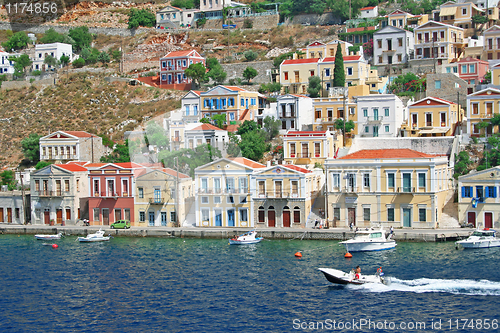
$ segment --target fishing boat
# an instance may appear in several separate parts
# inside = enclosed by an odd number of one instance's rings
[[[61,238],[63,234],[61,232],[55,235],[37,234],[33,236],[38,240],[50,240],[59,239]]]
[[[458,241],[455,243],[457,248],[460,246],[464,248],[481,248],[500,247],[500,238],[496,238],[496,231],[492,229],[486,228],[482,230],[475,230],[467,239]]]
[[[353,239],[345,241],[339,243],[343,244],[348,252],[375,251],[386,250],[395,248],[397,244],[396,244],[395,240],[391,239],[392,235],[386,238],[385,233],[381,225],[379,229],[370,228],[366,228],[365,230],[361,230],[357,231]]]
[[[77,240],[81,242],[91,242],[108,241],[112,237],[108,236],[104,236],[104,230],[103,232],[101,228],[100,230],[93,234],[89,234],[85,237],[78,237]]]
[[[255,230],[252,230],[248,232],[230,239],[229,240],[229,244],[232,245],[236,245],[253,244],[258,243],[264,238],[262,237],[256,237],[257,233]]]
[[[343,284],[341,285],[352,284],[359,285],[369,283],[385,284],[387,283],[383,276],[383,273],[381,268],[378,269],[376,275],[363,275],[359,274],[357,278],[354,270],[348,273],[336,269],[330,268],[318,268],[325,276],[328,281],[335,284]]]

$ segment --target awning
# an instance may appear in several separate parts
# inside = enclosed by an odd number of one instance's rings
[[[455,15],[456,13],[457,7],[443,7],[445,8],[441,8],[439,16],[446,16]]]
[[[435,127],[437,128],[428,129],[424,129],[419,131],[419,134],[443,134],[449,131],[451,129],[447,127]]]

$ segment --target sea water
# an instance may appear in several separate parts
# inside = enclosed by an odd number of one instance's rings
[[[400,243],[395,250],[366,253],[354,253],[352,259],[345,259],[343,248],[333,241],[265,240],[258,244],[243,246],[230,246],[226,240],[163,238],[114,238],[108,242],[83,244],[75,241],[75,235],[50,243],[35,240],[33,236],[1,235],[0,243],[0,332],[267,332],[354,331],[399,332],[403,331],[458,332],[498,331],[500,316],[500,248],[473,250],[456,250],[453,243]],[[328,282],[317,268],[328,267],[347,271],[361,265],[362,273],[373,274],[382,266],[389,285],[337,286]],[[293,255],[302,250],[302,259]],[[57,243],[59,248],[52,248],[51,243]]]

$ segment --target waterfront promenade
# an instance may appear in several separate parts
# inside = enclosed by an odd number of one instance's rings
[[[222,228],[166,227],[133,227],[130,229],[110,229],[109,226],[74,226],[76,225],[62,226],[32,225],[16,225],[4,223],[0,223],[0,234],[15,234],[19,235],[30,234],[54,234],[61,232],[66,235],[84,235],[95,232],[101,228],[113,236],[126,237],[168,237],[191,238],[224,239],[243,233],[249,230],[248,228]],[[317,229],[263,228],[257,230],[261,236],[267,239],[291,239],[314,240],[345,240],[353,237],[354,232],[346,228]],[[423,242],[452,241],[465,238],[474,230],[470,228],[444,229],[417,229],[405,228],[403,229],[395,229],[395,240],[400,241]]]

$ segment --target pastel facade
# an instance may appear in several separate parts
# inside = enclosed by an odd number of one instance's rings
[[[313,166],[317,163],[323,165],[326,160],[330,158],[334,158],[339,147],[335,133],[328,131],[288,131],[283,137],[283,155],[285,163],[297,165],[309,165]]]
[[[294,59],[309,59],[331,57],[335,57],[338,46],[340,42],[343,56],[348,56],[349,52],[348,48],[353,45],[347,42],[339,40],[334,40],[327,43],[316,41],[310,44],[305,48],[301,49],[302,54],[293,53]]]
[[[485,9],[481,9],[472,2],[456,3],[452,1],[449,1],[440,6],[440,14],[439,12],[440,22],[444,23],[457,26],[461,28],[468,29],[473,27],[472,22],[472,17],[478,15],[483,15]]]
[[[395,137],[399,136],[400,128],[404,120],[404,114],[405,108],[403,102],[396,95],[390,94],[378,94],[380,95],[358,96],[357,99],[357,130],[356,134],[362,137]]]
[[[428,20],[428,14],[417,15],[413,15],[398,9],[387,15],[387,25],[403,29],[410,28],[414,28],[427,22]]]
[[[347,86],[357,85],[355,86],[364,85],[369,75],[370,66],[363,55],[351,55],[343,57],[344,64],[345,78]],[[331,80],[333,80],[333,75],[335,59],[334,57],[326,57],[318,62],[318,66],[317,75],[323,80],[322,85],[327,92],[331,86],[332,88]]]
[[[193,123],[198,122],[201,118],[200,97],[201,91],[196,91],[192,90],[182,97],[181,102],[181,109],[183,113],[182,118],[185,123]]]
[[[289,130],[302,130],[306,126],[312,123],[313,119],[313,99],[306,96],[293,94],[279,95],[277,101],[277,119],[281,121],[281,126],[280,133],[284,133]]]
[[[471,223],[474,227],[481,228],[496,228],[500,227],[500,168],[499,166],[461,176],[458,179],[458,219],[467,223]]]
[[[335,121],[338,119],[343,119],[347,118],[347,121],[352,120],[356,123],[356,113],[357,105],[351,95],[349,95],[344,99],[343,94],[333,94],[332,96],[314,99],[314,115],[313,130],[322,130],[335,131]],[[348,111],[344,112],[345,108]],[[356,128],[352,131],[356,131]]]
[[[49,225],[52,219],[54,223],[62,224],[65,223],[74,224],[84,215],[83,208],[80,203],[88,196],[89,190],[87,172],[86,168],[76,164],[53,164],[32,173],[30,180],[31,206],[31,223],[39,225],[44,224]]]
[[[199,167],[195,169],[195,182],[196,226],[203,227],[239,227],[250,228],[255,227],[254,204],[252,197],[252,190],[250,187],[250,180],[253,173],[266,167],[261,164],[241,157],[229,159],[224,158]]]
[[[254,210],[253,215],[256,219],[255,224],[256,228],[273,228],[277,227],[286,228],[305,228],[307,219],[315,199],[319,194],[324,182],[324,177],[322,171],[318,172],[314,172],[295,165],[278,165],[261,169],[252,174],[250,182],[250,187],[252,190],[252,200],[254,203]]]
[[[490,121],[493,116],[500,114],[500,90],[493,88],[487,88],[468,95],[467,98],[467,132],[472,136],[490,135],[494,133],[498,133],[498,127],[489,126],[481,129],[479,124],[486,121]]]
[[[402,64],[407,62],[414,49],[414,36],[412,32],[397,27],[387,26],[374,33],[373,42],[373,53],[374,65],[378,66],[392,64]]]
[[[325,165],[327,172],[327,200],[328,220],[332,222],[334,227],[347,227],[351,224],[360,227],[368,227],[380,224],[387,228],[391,226],[407,228],[434,228],[438,227],[448,190],[452,189],[450,181],[452,170],[448,166],[448,158],[444,156],[439,156],[427,154],[408,149],[381,149],[377,150],[361,150],[337,159],[328,160]]]
[[[470,84],[474,85],[480,83],[484,78],[489,69],[489,63],[486,61],[474,58],[468,57],[460,60],[457,64],[459,77],[466,81]]]
[[[188,125],[185,130],[184,135],[184,148],[194,149],[202,144],[206,144],[218,149],[222,152],[226,150],[225,146],[229,141],[228,132],[215,126],[210,124],[198,123],[194,123]]]
[[[307,59],[294,59],[284,60],[280,66],[280,82],[285,90],[286,86],[291,94],[306,94],[309,81],[309,77],[318,76],[318,66],[319,58],[311,58]]]
[[[101,157],[105,155],[106,150],[102,143],[102,138],[96,135],[82,131],[56,131],[39,139],[40,151],[40,160],[45,161],[52,161],[56,163],[65,163],[69,161],[85,161],[98,162]]]
[[[196,50],[188,50],[186,51],[176,51],[170,52],[160,59],[160,87],[168,89],[187,90],[191,89],[192,80],[186,76],[184,71],[192,64],[201,63],[205,66],[206,64],[205,60]]]
[[[22,225],[27,223],[30,218],[28,212],[32,211],[31,210],[30,197],[30,193],[31,192],[27,191],[24,196],[24,201],[22,191],[18,190],[12,191],[0,191],[0,223],[9,223]]]
[[[481,59],[484,60],[500,60],[500,26],[494,25],[488,29],[483,32],[484,42],[483,51]]]
[[[373,18],[378,17],[378,6],[372,6],[370,7],[364,7],[360,9],[360,18]]]
[[[135,226],[174,226],[181,225],[185,219],[190,206],[193,202],[194,197],[193,182],[189,176],[172,169],[166,168],[152,170],[137,177],[135,181],[135,203],[134,207],[136,219]]]
[[[42,71],[54,69],[51,65],[45,64],[43,63],[48,55],[54,57],[58,62],[63,55],[69,57],[70,62],[74,60],[72,49],[72,45],[63,43],[51,43],[49,44],[39,44],[35,45],[35,55],[33,59],[32,68],[34,70],[40,70]]]
[[[415,43],[415,59],[419,60],[426,59],[436,59],[440,62],[446,63],[452,60],[461,58],[463,53],[462,49],[465,45],[464,38],[464,29],[440,22],[430,21],[414,29]]]
[[[14,62],[8,59],[12,56],[20,56],[17,54],[11,54],[6,52],[0,51],[0,74],[13,74],[15,70],[14,69]]]
[[[408,106],[408,112],[409,116],[408,125],[410,127],[407,132],[407,136],[424,136],[450,136],[454,135],[455,130],[457,123],[462,120],[462,111],[458,112],[458,104],[436,97],[426,97]]]
[[[167,6],[156,13],[156,23],[157,27],[162,28],[166,27],[171,28],[188,27],[193,25],[195,21],[198,17],[200,10],[196,9],[184,9],[171,6]]]

